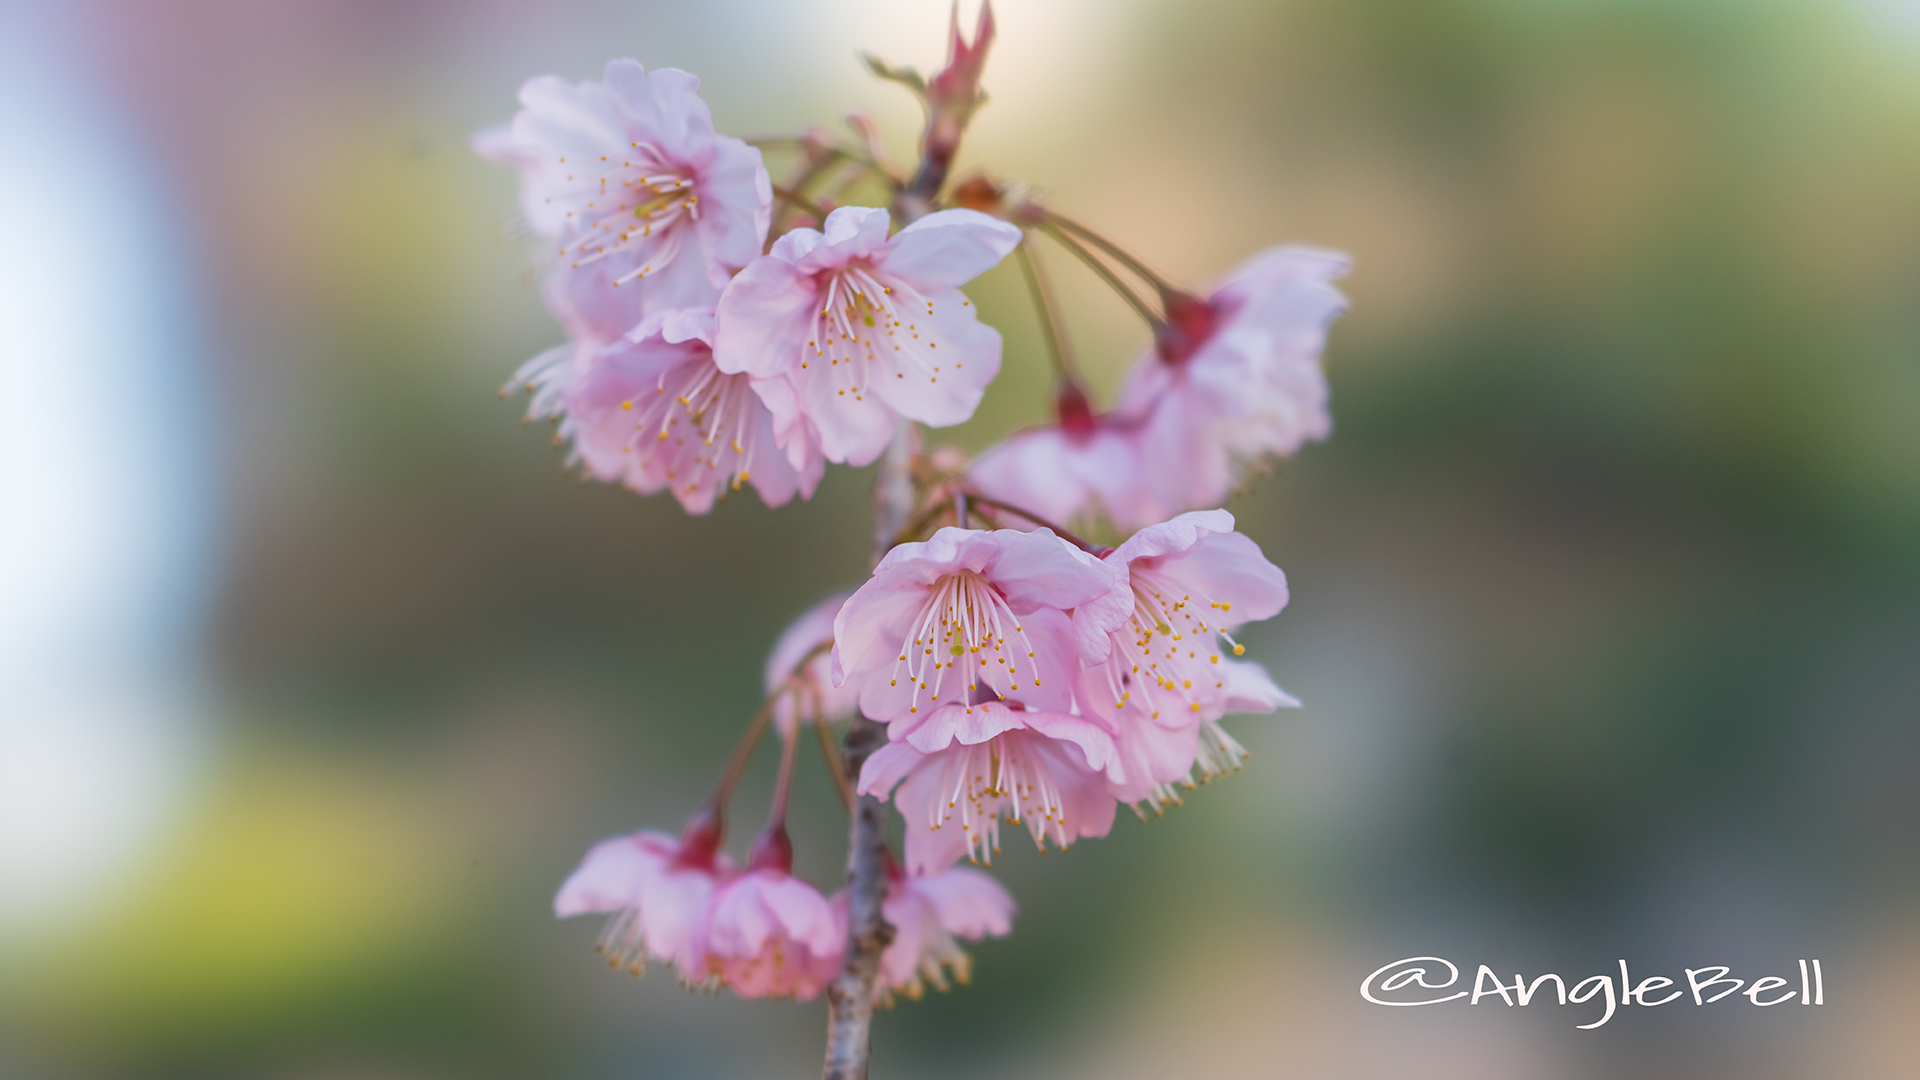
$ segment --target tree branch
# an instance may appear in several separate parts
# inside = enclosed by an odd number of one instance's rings
[[[888,860],[885,805],[873,795],[859,795],[854,802],[850,827],[847,879],[848,933],[842,969],[828,988],[829,1024],[824,1080],[866,1080],[875,989],[881,957],[896,931],[885,921],[882,910],[888,886]],[[875,488],[874,563],[884,557],[914,509],[915,494],[910,472],[915,441],[912,422],[900,420],[892,443],[880,463]],[[856,783],[867,757],[887,741],[885,726],[856,715],[845,740],[845,775]]]

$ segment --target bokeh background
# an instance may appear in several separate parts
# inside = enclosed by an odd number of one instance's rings
[[[1294,605],[1248,640],[1304,710],[1229,722],[1254,761],[1162,819],[1044,858],[1011,843],[998,867],[1023,906],[1014,937],[978,946],[973,986],[881,1015],[877,1077],[1914,1077],[1920,1067],[1920,341],[1920,8],[1900,0],[1003,0],[984,109],[963,157],[1038,185],[1181,279],[1202,284],[1265,245],[1303,241],[1353,252],[1352,302],[1327,355],[1338,428],[1230,506],[1294,582]],[[753,136],[866,110],[909,156],[916,107],[860,69],[856,49],[928,68],[940,61],[946,9],[938,0],[411,2],[374,0],[12,0],[0,13],[0,557],[0,1078],[374,1079],[815,1076],[824,1007],[689,996],[663,971],[634,983],[594,961],[595,926],[551,919],[550,894],[589,842],[642,825],[673,827],[706,789],[755,700],[763,653],[789,617],[864,573],[868,472],[834,468],[814,501],[772,514],[747,495],[691,520],[672,503],[578,482],[494,390],[521,360],[557,340],[512,227],[513,179],[465,150],[469,131],[507,118],[525,76],[593,77],[612,55],[697,71],[723,131]],[[1358,999],[1362,975],[1416,954],[1566,976],[1727,964],[1747,978],[1823,958],[1827,1006],[1630,1009],[1596,1032],[1576,1007],[1380,1009]],[[1007,371],[955,442],[974,449],[1043,414],[1046,367],[1019,278],[1002,267],[971,290],[1007,339]],[[1107,394],[1144,339],[1122,308],[1058,257],[1051,263],[1082,359]],[[838,810],[812,761],[800,772],[800,864],[826,884],[842,860]],[[771,754],[742,789],[741,832],[764,810]]]

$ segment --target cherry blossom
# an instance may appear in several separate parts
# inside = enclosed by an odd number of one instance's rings
[[[900,416],[939,428],[968,420],[1000,365],[1000,334],[977,320],[975,310],[958,287],[995,265],[1022,240],[1020,228],[971,210],[947,210],[929,214],[890,237],[887,210],[842,206],[827,217],[822,230],[796,228],[776,241],[768,255],[751,263],[735,277],[718,302],[715,357],[722,371],[751,374],[773,414],[781,442],[803,437],[820,446],[829,461],[868,464],[886,447]]]
[[[952,867],[928,876],[908,876],[895,868],[889,873],[889,891],[883,905],[884,918],[895,930],[894,938],[882,955],[878,994],[884,1001],[895,992],[917,1001],[928,986],[945,993],[951,980],[964,985],[970,980],[971,960],[955,939],[974,941],[1009,935],[1015,906],[1006,889],[985,872],[967,867]],[[840,892],[834,899],[844,919],[845,894]]]
[[[699,930],[709,977],[742,998],[789,997],[805,1001],[817,995],[838,969],[845,936],[845,918],[836,919],[831,904],[811,884],[791,874],[792,853],[784,829],[776,827],[761,835],[747,871],[722,885],[712,896]]]
[[[1127,618],[1126,603],[1118,591],[1119,569],[1075,547],[1049,531],[983,530],[941,528],[929,541],[897,545],[881,560],[870,579],[845,603],[834,623],[833,673],[837,685],[858,679],[862,713],[885,723],[921,715],[948,703],[964,703],[978,689],[1039,709],[1069,709],[1070,681],[1079,664],[1105,659],[1109,633]]]
[[[704,982],[707,968],[699,927],[715,889],[736,873],[726,855],[717,852],[720,835],[712,817],[698,814],[680,840],[653,830],[612,838],[594,846],[561,888],[554,901],[556,917],[565,918],[592,913],[611,914],[597,946],[612,966],[640,976],[648,959],[674,964],[687,983]]]
[[[528,415],[561,418],[560,436],[573,442],[573,457],[600,481],[617,482],[645,495],[668,489],[689,513],[705,514],[718,499],[750,482],[768,507],[811,496],[824,472],[825,460],[803,439],[790,440],[784,449],[775,444],[771,415],[743,375],[723,373],[714,365],[711,352],[712,312],[672,309],[647,317],[626,336],[599,348],[563,347],[535,358],[515,378],[535,391]]]
[[[1119,773],[1110,773],[1111,789],[1122,802],[1165,801],[1170,796],[1164,785],[1189,779],[1196,766],[1204,778],[1237,768],[1246,753],[1216,722],[1229,712],[1265,712],[1297,704],[1254,662],[1231,659],[1245,652],[1229,632],[1236,626],[1276,615],[1289,600],[1285,574],[1266,559],[1252,540],[1234,530],[1234,518],[1224,510],[1187,513],[1140,531],[1104,559],[1125,571],[1130,614],[1124,625],[1112,632],[1109,658],[1077,673],[1075,698],[1081,713],[1103,722],[1116,738]]]
[[[473,146],[483,156],[515,166],[522,176],[522,213],[533,232],[552,243],[562,287],[587,307],[626,312],[628,327],[653,310],[712,305],[732,273],[758,256],[770,225],[772,190],[758,150],[737,139],[716,134],[708,107],[697,94],[698,78],[670,67],[648,73],[631,58],[608,62],[602,81],[572,84],[552,75],[532,78],[520,90],[521,109],[507,126],[478,133]]]
[[[1109,776],[1124,777],[1111,736],[1098,724],[1064,712],[1028,711],[997,700],[942,706],[923,719],[896,726],[894,739],[866,759],[857,790],[893,800],[906,824],[906,860],[910,873],[936,874],[964,856],[989,863],[998,846],[1001,818],[1025,825],[1042,851],[1049,840],[1064,849],[1081,836],[1104,836],[1111,827],[1117,803],[1106,787]]]
[[[767,660],[764,673],[764,688],[775,697],[773,719],[783,737],[790,737],[797,722],[846,718],[856,712],[859,694],[858,684],[835,686],[831,676],[830,647],[833,641],[833,623],[849,594],[839,592],[819,602],[791,624],[776,643]]]
[[[1020,431],[982,454],[969,469],[969,478],[980,492],[1058,522],[1067,522],[1089,510],[1103,514],[1112,522],[1134,524],[1152,517],[1159,504],[1142,481],[1144,447],[1140,436],[1142,425],[1093,414],[1082,391],[1070,385],[1059,397],[1059,423]]]
[[[1255,257],[1233,272],[1207,300],[1175,293],[1167,297],[1167,320],[1152,351],[1136,364],[1123,386],[1114,413],[1117,422],[1134,427],[1143,446],[1141,498],[1116,509],[1115,523],[1129,528],[1223,501],[1234,485],[1236,466],[1270,454],[1291,455],[1306,441],[1325,439],[1331,432],[1327,384],[1319,363],[1330,323],[1346,308],[1346,300],[1331,283],[1350,267],[1344,255],[1301,248],[1279,248]]]

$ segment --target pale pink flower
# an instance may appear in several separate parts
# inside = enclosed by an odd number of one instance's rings
[[[1127,619],[1125,595],[1117,591],[1120,569],[1076,548],[1047,529],[979,531],[947,527],[927,541],[897,545],[881,560],[870,579],[845,603],[834,623],[833,673],[837,684],[859,683],[861,712],[874,720],[892,722],[924,714],[949,702],[964,705],[975,691],[987,692],[1038,709],[1069,709],[1070,681],[1079,664],[1105,659],[1109,632]]]
[[[780,439],[809,436],[831,461],[860,465],[876,459],[891,438],[898,416],[940,428],[968,420],[1000,366],[1001,340],[997,332],[977,320],[971,303],[957,287],[997,264],[1022,240],[1020,228],[968,209],[931,213],[889,238],[889,215],[882,209],[843,206],[829,214],[822,231],[802,227],[789,232],[733,279],[718,303],[716,359],[723,371],[751,374],[774,414]]]
[[[748,871],[723,885],[713,896],[699,931],[709,977],[744,998],[787,996],[806,1001],[817,995],[837,972],[844,947],[845,919],[836,919],[832,906],[812,885],[790,874],[791,852],[782,829],[775,838],[763,834]]]
[[[572,84],[552,75],[532,78],[520,90],[521,109],[507,126],[478,133],[472,145],[483,156],[517,166],[522,178],[522,213],[533,232],[554,243],[561,286],[583,307],[630,327],[645,313],[666,308],[711,306],[732,273],[758,256],[770,224],[772,193],[759,151],[740,140],[715,133],[709,109],[697,94],[698,78],[670,67],[649,74],[631,58],[609,61],[601,81]]]
[[[735,868],[717,849],[720,836],[710,817],[697,817],[681,840],[653,830],[612,838],[594,846],[561,888],[554,901],[555,915],[564,918],[593,913],[611,914],[597,946],[612,966],[640,976],[648,959],[674,964],[684,981],[697,984],[705,979],[707,967],[698,929],[716,887],[732,878]]]
[[[1190,780],[1196,766],[1203,778],[1236,768],[1246,753],[1216,722],[1228,712],[1269,712],[1280,706],[1298,706],[1256,663],[1231,659],[1245,651],[1229,633],[1234,626],[1275,616],[1289,600],[1285,574],[1266,559],[1252,540],[1234,531],[1234,517],[1224,510],[1187,513],[1140,531],[1104,559],[1127,573],[1124,586],[1130,615],[1112,634],[1109,658],[1078,672],[1075,697],[1081,713],[1102,721],[1116,737],[1120,775],[1109,774],[1114,794],[1124,802],[1162,801],[1171,796],[1163,785]]]
[[[1184,510],[1221,503],[1233,487],[1236,468],[1269,454],[1290,455],[1306,441],[1324,439],[1331,431],[1326,378],[1319,364],[1329,325],[1346,307],[1345,297],[1330,283],[1350,268],[1344,255],[1299,248],[1269,250],[1242,265],[1206,300],[1178,293],[1167,297],[1167,320],[1154,349],[1137,363],[1123,386],[1115,413],[1117,422],[1136,426],[1143,446],[1142,498],[1128,505],[1137,513],[1115,516],[1116,525],[1133,528]]]
[[[935,874],[911,877],[891,867],[889,891],[883,905],[883,915],[896,934],[882,956],[875,996],[884,1001],[896,992],[918,1001],[929,985],[942,993],[949,989],[949,979],[964,985],[970,980],[971,960],[955,939],[977,941],[988,936],[1002,937],[1010,933],[1015,904],[1003,886],[981,870],[953,866]],[[844,919],[845,893],[834,896],[840,918]]]
[[[963,856],[989,863],[997,850],[1000,819],[1025,824],[1042,851],[1049,839],[1064,849],[1080,836],[1103,836],[1110,830],[1116,804],[1106,785],[1110,776],[1125,776],[1115,760],[1113,739],[1098,724],[1068,713],[1017,709],[995,700],[966,705],[950,704],[894,730],[894,739],[868,757],[860,776],[859,791],[893,799],[906,824],[906,858],[910,873],[932,874],[943,870]]]
[[[1070,385],[1059,396],[1059,423],[1021,431],[982,453],[969,470],[969,478],[980,493],[1063,524],[1086,511],[1104,513],[1111,521],[1136,524],[1159,506],[1142,481],[1141,425],[1093,414],[1083,393]]]
[[[790,737],[797,723],[819,719],[834,720],[849,717],[858,709],[859,685],[835,686],[831,676],[831,650],[834,620],[849,594],[839,593],[826,598],[807,611],[784,631],[768,657],[763,677],[766,694],[778,694],[772,718],[783,737]]]
[[[560,438],[573,440],[573,456],[601,481],[618,482],[645,495],[668,489],[690,514],[705,514],[717,499],[750,482],[768,507],[779,507],[795,497],[810,498],[825,470],[824,458],[799,437],[782,448],[775,444],[771,415],[743,375],[723,373],[713,364],[711,311],[669,310],[646,317],[629,335],[597,348],[566,346],[535,358],[514,377],[534,390],[529,415],[561,417]]]

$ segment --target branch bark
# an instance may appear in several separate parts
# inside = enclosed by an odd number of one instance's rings
[[[824,1080],[867,1080],[875,985],[883,952],[894,936],[894,928],[885,921],[882,910],[888,886],[885,805],[873,795],[859,795],[854,802],[850,829],[847,877],[848,933],[842,969],[828,988],[829,1026],[824,1072]],[[881,460],[875,485],[874,563],[884,557],[912,513],[915,497],[910,468],[915,443],[912,422],[901,420],[887,454]],[[845,742],[845,774],[856,781],[868,755],[886,742],[886,727],[863,717],[855,717]]]

